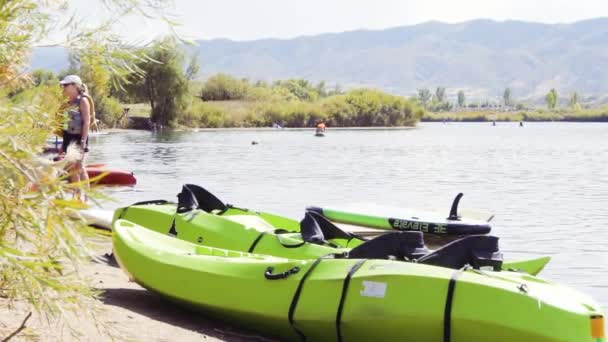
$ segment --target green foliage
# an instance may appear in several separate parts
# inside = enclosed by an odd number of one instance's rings
[[[449,111],[453,109],[453,107],[452,103],[445,101],[447,102],[442,102],[432,101],[430,105],[428,107],[429,111],[436,112]]]
[[[54,72],[47,70],[41,69],[37,69],[32,71],[30,75],[32,81],[34,86],[47,85],[53,85],[57,87],[58,83],[58,76]]]
[[[328,90],[327,92],[325,81],[321,81],[317,84],[316,89],[316,91],[319,97],[323,98],[328,96]]]
[[[111,127],[118,127],[125,128],[127,125],[127,119],[125,114],[124,116],[124,108],[118,100],[112,97],[105,97],[97,99],[96,106],[97,112],[103,113],[104,123]]]
[[[458,106],[462,108],[463,106],[464,108],[466,104],[466,100],[465,96],[464,91],[460,90],[458,93]]]
[[[301,79],[289,79],[291,80],[277,81],[274,83],[274,87],[279,88],[285,88],[298,99],[304,101],[313,101],[317,100],[320,96],[319,92],[319,88],[313,86],[309,81]]]
[[[188,84],[183,66],[183,53],[175,40],[169,38],[156,43],[140,52],[148,57],[137,64],[137,68],[143,71],[143,75],[134,72],[128,79],[129,83],[124,87],[128,97],[136,102],[149,102],[151,107],[151,122],[168,126],[174,126],[177,122],[178,115],[185,109],[186,105],[185,101],[188,94]]]
[[[9,1],[5,0],[0,2],[0,87],[10,87],[22,80],[23,68],[27,61],[32,42],[36,41],[42,37],[48,28],[49,22],[47,15],[44,11],[45,7],[40,1],[32,0],[21,0]]]
[[[197,97],[193,99],[193,104],[186,109],[177,119],[177,124],[189,127],[203,127],[216,128],[232,126],[230,121],[227,119],[227,115],[222,108],[210,103],[201,101]]]
[[[441,103],[445,102],[446,100],[446,96],[445,87],[437,87],[435,92],[435,96],[434,98],[436,102]]]
[[[588,122],[608,122],[608,106],[603,108],[582,110],[561,109],[547,110],[532,110],[512,112],[480,111],[470,112],[442,113],[432,113],[428,112],[423,116],[423,121],[472,121],[476,122],[483,121],[561,121]]]
[[[252,89],[264,89],[276,94],[277,91],[287,91],[292,97],[287,100],[283,99],[277,100],[276,96],[267,94],[272,100],[234,101],[196,102],[196,98],[190,108],[186,110],[187,118],[180,118],[180,124],[201,127],[251,126],[258,127],[267,127],[275,123],[288,127],[313,127],[318,121],[324,121],[329,127],[372,126],[401,126],[414,125],[422,117],[424,110],[411,101],[376,90],[359,89],[351,91],[345,94],[334,95],[315,101],[305,101],[296,98],[277,82],[274,87],[270,88],[264,85],[252,86]]]
[[[558,96],[557,92],[553,87],[548,93],[545,98],[545,100],[547,104],[548,109],[555,109],[558,101]]]
[[[581,105],[579,103],[579,97],[577,91],[573,92],[570,98],[569,103],[570,108],[574,109],[575,110],[579,110],[581,109]]]
[[[507,107],[512,105],[511,91],[510,88],[506,88],[504,91],[503,96],[504,105],[507,106]]]
[[[11,305],[18,301],[25,302],[47,322],[56,317],[65,319],[68,312],[77,312],[80,317],[95,319],[97,293],[80,271],[91,259],[90,237],[81,220],[70,217],[78,217],[77,209],[82,208],[82,203],[64,199],[83,184],[69,184],[65,182],[64,165],[56,166],[38,156],[53,128],[54,115],[64,100],[59,87],[50,73],[36,71],[27,77],[25,65],[32,47],[49,37],[49,30],[57,25],[69,32],[67,41],[62,44],[84,60],[98,54],[97,59],[85,64],[93,66],[101,65],[115,74],[130,68],[129,55],[115,35],[110,34],[109,24],[125,15],[135,13],[153,16],[146,10],[165,6],[165,1],[124,0],[103,0],[107,7],[115,6],[110,21],[102,22],[100,26],[80,25],[76,16],[69,20],[71,13],[66,0],[0,0],[0,288],[1,306]],[[101,79],[101,84],[107,81],[92,67],[89,71],[93,80]],[[96,193],[88,192],[89,198]],[[89,51],[82,54],[79,49]]]
[[[323,81],[315,85],[306,80],[299,79],[279,80],[270,85],[265,82],[261,81],[251,84],[247,79],[240,79],[224,74],[216,74],[208,79],[203,85],[200,93],[201,97],[204,101],[246,100],[255,101],[292,101],[296,100],[312,102],[331,95],[339,93],[339,90],[327,91],[325,84]]]
[[[33,87],[31,87],[17,94],[10,99],[11,103],[16,105],[23,104],[28,104],[37,105],[43,108],[49,109],[49,113],[53,113],[52,109],[59,108],[60,103],[64,101],[61,89],[55,81],[54,83],[43,84]]]
[[[324,104],[324,112],[327,113],[329,124],[333,126],[360,126],[364,127],[375,126],[401,126],[414,125],[420,118],[421,112],[417,106],[412,102],[400,97],[391,95],[377,90],[359,89],[329,99]]]
[[[187,68],[186,67],[185,77],[188,81],[193,80],[198,77],[198,75],[200,71],[200,65],[198,61],[198,54],[191,54],[189,62]]]
[[[216,101],[235,100],[239,100],[247,98],[250,86],[248,82],[225,74],[220,73],[209,78],[204,84],[201,91],[201,98],[205,101]]]
[[[344,93],[344,92],[340,84],[336,84],[333,89],[327,92],[327,96],[339,95]]]
[[[82,310],[80,315],[93,315],[95,292],[78,272],[79,268],[89,260],[91,253],[85,239],[86,234],[81,221],[69,218],[76,214],[74,202],[62,200],[75,186],[63,182],[61,171],[41,161],[37,156],[49,134],[53,115],[39,111],[40,105],[52,111],[59,107],[59,102],[51,96],[45,96],[40,93],[45,88],[41,86],[22,94],[10,102],[0,98],[0,210],[0,296],[14,300],[24,300],[45,317],[61,316],[68,310]]]
[[[420,101],[423,107],[426,109],[428,104],[431,99],[432,96],[430,91],[428,88],[424,88],[422,89],[418,89],[418,98]]]
[[[418,89],[417,99],[424,108],[434,112],[443,111],[448,111],[452,109],[453,105],[447,100],[446,93],[446,89],[443,87],[437,87],[434,95],[426,88]],[[464,92],[460,91],[458,95],[459,96],[458,101],[462,100],[464,106]]]
[[[248,125],[269,127],[274,123],[280,123],[284,126],[291,127],[312,127],[317,120],[324,119],[319,105],[308,102],[296,100],[297,101],[279,102],[268,102],[258,103],[253,109],[248,118]]]
[[[532,112],[526,113],[526,120],[531,121],[560,121],[583,122],[608,122],[608,105],[601,108],[591,109],[579,109],[575,110],[562,108],[563,109],[547,110],[537,110]]]
[[[435,113],[427,112],[422,119],[424,121],[444,121],[467,122],[499,121],[522,121],[524,118],[524,113],[507,113],[491,111],[475,111],[473,112],[463,112],[451,113],[447,112],[443,113]]]

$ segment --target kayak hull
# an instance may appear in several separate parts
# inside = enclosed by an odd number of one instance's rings
[[[117,261],[132,279],[144,287],[169,298],[196,308],[207,315],[228,320],[252,329],[287,340],[338,341],[396,340],[430,342],[446,341],[445,336],[452,342],[479,341],[490,337],[495,342],[519,341],[562,342],[597,342],[591,328],[593,321],[602,315],[595,302],[581,294],[534,277],[513,272],[495,272],[456,271],[439,267],[386,260],[343,259],[293,260],[200,246],[143,228],[124,220],[114,222],[113,246]],[[285,272],[283,277],[272,277]]]

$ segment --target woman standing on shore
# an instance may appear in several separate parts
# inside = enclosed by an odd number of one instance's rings
[[[63,93],[68,99],[68,103],[63,116],[64,120],[63,127],[63,134],[62,153],[66,153],[68,146],[72,144],[78,145],[82,150],[82,158],[73,165],[70,177],[72,183],[77,183],[83,180],[88,187],[89,178],[85,168],[86,153],[89,151],[88,144],[88,136],[90,128],[91,114],[91,105],[84,95],[86,88],[79,76],[73,75],[68,75],[59,83],[63,88]],[[79,197],[81,191],[76,191],[74,196]]]

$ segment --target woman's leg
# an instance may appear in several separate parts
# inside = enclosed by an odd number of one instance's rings
[[[86,156],[87,154],[83,152],[83,156],[81,160],[73,165],[71,170],[70,179],[72,183],[78,184],[78,188],[75,189],[73,198],[86,202],[87,200],[86,191],[83,196],[83,192],[79,189],[84,186],[88,192],[89,186],[89,177],[86,171]]]
[[[86,162],[87,152],[83,153],[83,157],[80,169],[80,180],[84,182],[84,188],[85,186],[87,193],[90,188],[88,172],[86,170]],[[84,197],[83,195],[83,200],[85,203],[88,199],[85,191]]]
[[[82,168],[79,163],[75,163],[72,167],[70,171],[70,180],[72,184],[77,184],[78,187],[74,189],[73,195],[73,199],[77,199],[80,200],[81,191],[79,189],[80,185]]]

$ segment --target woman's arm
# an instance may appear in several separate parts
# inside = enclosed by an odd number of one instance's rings
[[[87,139],[90,128],[90,114],[91,116],[89,103],[84,97],[83,99],[80,103],[80,111],[82,118],[82,129],[81,134],[82,144],[83,148]]]

